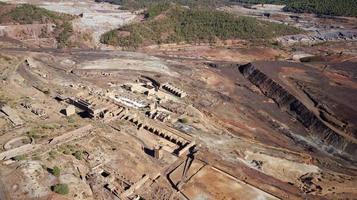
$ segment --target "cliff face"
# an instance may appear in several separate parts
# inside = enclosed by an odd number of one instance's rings
[[[305,138],[310,140],[316,144],[320,149],[328,152],[329,153],[337,154],[346,159],[357,161],[357,145],[343,136],[339,134],[330,128],[301,102],[294,96],[289,93],[289,92],[276,82],[269,78],[268,76],[257,69],[252,65],[252,64],[248,63],[250,64],[240,66],[239,69],[243,76],[249,80],[253,84],[257,86],[262,92],[266,96],[274,100],[278,104],[281,109],[286,111],[290,114],[300,122],[309,130],[310,134],[310,138]]]

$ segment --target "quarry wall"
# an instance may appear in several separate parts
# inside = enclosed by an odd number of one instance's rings
[[[311,140],[321,149],[330,153],[336,153],[340,155],[345,158],[356,161],[357,159],[357,145],[354,143],[330,128],[319,118],[311,111],[299,100],[280,85],[265,74],[257,69],[250,63],[245,65],[240,66],[239,69],[245,78],[247,78],[250,82],[258,87],[262,92],[266,96],[274,100],[279,106],[281,108],[285,110],[301,123],[304,127],[308,129],[311,135],[307,139]]]

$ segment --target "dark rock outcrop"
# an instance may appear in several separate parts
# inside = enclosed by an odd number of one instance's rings
[[[336,154],[348,160],[357,161],[357,145],[347,138],[336,132],[329,127],[311,111],[300,101],[296,97],[291,94],[279,84],[257,69],[250,63],[245,65],[240,66],[239,69],[243,76],[260,89],[264,95],[274,100],[278,104],[281,109],[286,111],[300,122],[309,130],[310,134],[309,138],[307,138],[317,145],[320,149],[332,154]]]

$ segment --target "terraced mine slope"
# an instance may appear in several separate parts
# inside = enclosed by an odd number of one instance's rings
[[[282,110],[285,110],[303,124],[311,133],[308,140],[310,140],[315,143],[323,149],[330,153],[340,154],[354,161],[356,160],[357,151],[356,140],[357,142],[355,135],[356,131],[353,127],[355,123],[356,116],[354,111],[350,112],[351,116],[346,116],[347,113],[343,112],[349,109],[354,109],[348,105],[340,104],[341,107],[346,106],[346,109],[339,110],[340,113],[336,114],[337,110],[331,112],[329,108],[331,105],[320,102],[319,98],[311,97],[317,94],[318,96],[321,91],[316,91],[316,93],[311,94],[303,88],[299,88],[307,97],[311,98],[310,101],[313,101],[313,106],[318,109],[318,115],[305,106],[303,102],[299,100],[285,89],[281,85],[270,78],[265,74],[251,64],[247,64],[240,67],[242,74],[255,85],[268,97],[274,100]],[[297,86],[300,82],[295,75],[293,78]],[[324,99],[329,99],[328,95],[325,92]],[[294,69],[285,68],[286,71],[290,70],[294,71]],[[348,118],[335,117],[343,115]],[[351,99],[357,98],[352,94]],[[331,91],[336,88],[330,88]],[[347,125],[349,130],[347,133]],[[347,85],[348,88],[351,85]]]

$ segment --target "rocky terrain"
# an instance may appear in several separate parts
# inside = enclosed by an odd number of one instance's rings
[[[339,31],[322,33],[318,33],[310,35],[299,35],[287,36],[279,38],[278,41],[282,43],[282,44],[289,45],[296,43],[311,44],[324,42],[333,41],[343,40],[347,41],[352,40],[356,40],[357,38],[357,33],[356,29],[351,31]]]
[[[103,3],[102,5],[90,0],[72,1],[39,1],[35,0],[23,1],[16,1],[6,0],[5,3],[29,3],[48,10],[60,13],[64,13],[75,17],[72,21],[73,30],[76,35],[73,43],[80,43],[74,46],[86,47],[87,46],[92,48],[100,46],[99,39],[102,34],[114,28],[125,24],[131,21],[135,20],[136,15],[128,11],[120,11],[118,6]],[[23,25],[23,27],[15,26],[3,27],[4,33],[8,32],[11,37],[15,35],[20,35],[23,37],[31,36],[31,40],[37,40],[37,45],[42,39],[42,34],[32,34],[41,31],[36,27],[41,25]],[[51,47],[56,47],[55,45],[51,45]],[[82,42],[78,39],[84,40]]]
[[[294,199],[355,199],[357,178],[357,105],[357,50],[354,17],[322,18],[310,13],[297,14],[284,11],[282,5],[243,5],[218,4],[213,14],[199,7],[191,13],[193,20],[188,23],[201,30],[169,33],[174,36],[185,36],[179,42],[168,43],[166,31],[158,31],[159,37],[149,30],[166,25],[156,23],[168,16],[157,7],[139,8],[123,0],[126,11],[119,5],[87,0],[74,1],[8,0],[0,5],[0,53],[0,199],[66,199],[70,200],[125,199],[158,199]],[[130,48],[100,43],[101,36],[128,37],[122,30],[128,28],[150,39]],[[238,22],[240,34],[221,36],[214,23],[194,26],[198,22],[207,22],[207,15],[228,19],[227,27],[235,27]],[[256,23],[263,27],[269,37],[240,37],[256,30]],[[206,37],[199,37],[208,30],[215,41],[206,41]],[[179,0],[174,6],[193,6]],[[271,30],[280,30],[287,35],[282,36]],[[192,37],[200,38],[193,42],[185,40]],[[334,30],[326,31],[332,22]],[[185,26],[175,21],[176,28]],[[291,15],[300,17],[296,21]],[[127,23],[134,23],[123,27]]]

